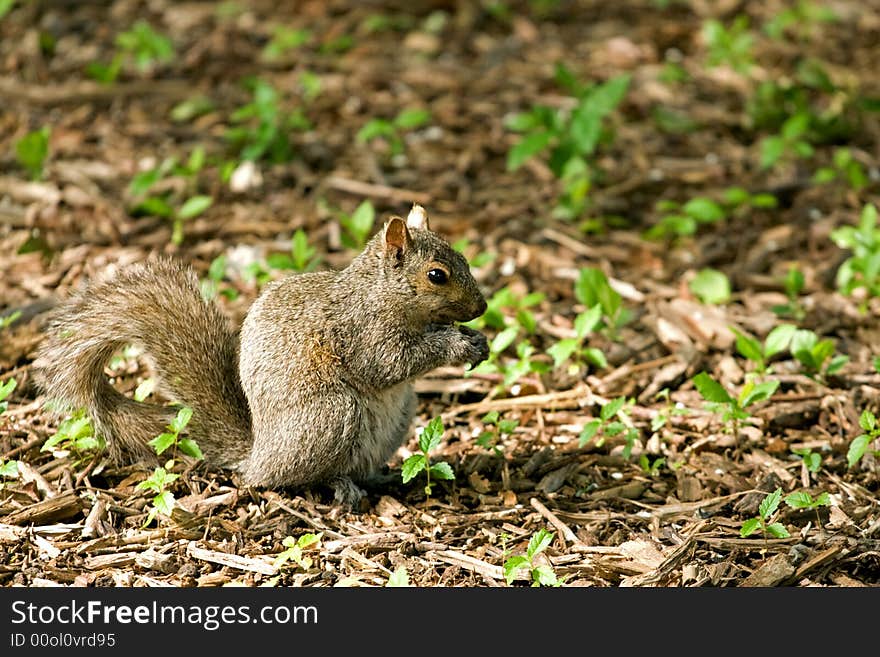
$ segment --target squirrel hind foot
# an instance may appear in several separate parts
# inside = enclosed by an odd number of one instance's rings
[[[350,477],[344,476],[338,476],[327,482],[334,492],[334,500],[338,505],[349,507],[355,511],[359,510],[366,496],[366,492],[355,483]]]

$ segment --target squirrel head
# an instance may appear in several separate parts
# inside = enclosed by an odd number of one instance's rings
[[[426,212],[420,205],[414,205],[405,220],[394,215],[385,224],[383,230],[375,236],[367,250],[379,256],[384,281],[394,281],[395,292],[406,297],[406,305],[411,318],[418,324],[442,324],[472,320],[485,312],[487,304],[472,275],[466,259],[445,240],[430,230]]]

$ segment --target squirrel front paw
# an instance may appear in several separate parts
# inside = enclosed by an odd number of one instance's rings
[[[459,333],[459,344],[461,347],[461,357],[456,360],[461,363],[469,363],[472,368],[489,357],[489,350],[488,341],[485,335],[480,332],[465,326],[458,326],[457,329]]]

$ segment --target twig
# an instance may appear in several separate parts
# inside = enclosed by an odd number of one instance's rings
[[[432,194],[399,188],[395,188],[385,185],[368,183],[332,175],[325,180],[325,184],[330,188],[355,194],[388,199],[399,202],[410,202],[424,204],[429,204],[433,199]]]
[[[563,544],[565,548],[565,541],[574,544],[582,543],[570,528],[563,522],[552,512],[536,498],[532,497],[529,502],[533,507],[558,530],[560,537],[564,539]]]

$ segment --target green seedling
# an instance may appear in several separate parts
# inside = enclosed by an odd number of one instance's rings
[[[731,287],[728,277],[723,273],[717,270],[710,268],[704,268],[697,273],[688,283],[689,289],[703,304],[712,305],[725,304],[731,299]]]
[[[805,279],[803,274],[797,266],[791,266],[782,282],[783,288],[785,293],[788,298],[788,303],[780,305],[773,306],[771,310],[780,317],[791,317],[798,320],[802,320],[806,316],[806,312],[799,299],[799,297],[805,286]]]
[[[781,500],[782,490],[777,487],[775,491],[766,495],[759,507],[759,515],[745,521],[742,525],[740,531],[740,535],[744,538],[749,536],[760,529],[765,537],[769,535],[775,538],[788,538],[790,535],[786,528],[779,522],[773,522]]]
[[[668,388],[664,388],[657,393],[656,397],[665,401],[665,406],[652,418],[651,425],[651,431],[654,432],[658,431],[666,425],[671,423],[671,418],[675,416],[687,415],[690,411],[680,402],[673,403],[670,396],[670,392]]]
[[[2,20],[11,10],[14,7],[16,0],[0,0],[0,20]]]
[[[808,139],[811,125],[811,115],[806,112],[799,112],[786,119],[777,135],[772,135],[765,138],[760,142],[760,167],[764,170],[772,168],[783,158],[810,158],[814,152],[814,148]]]
[[[468,259],[469,265],[473,268],[478,268],[482,267],[496,259],[498,253],[486,251],[478,251],[473,257]],[[469,239],[465,237],[455,241],[452,245],[455,250],[465,255],[471,245]]]
[[[305,571],[312,567],[313,562],[311,558],[302,554],[306,549],[318,547],[323,535],[323,531],[318,533],[305,533],[296,540],[291,536],[287,536],[282,540],[282,544],[286,549],[278,554],[273,563],[274,567],[280,568],[292,561]]]
[[[532,536],[529,541],[525,555],[518,555],[507,558],[503,566],[503,571],[507,584],[511,585],[522,571],[527,571],[533,587],[544,586],[551,586],[556,587],[561,586],[562,581],[558,579],[550,563],[540,563],[536,560],[540,554],[545,551],[554,539],[555,533],[542,528]]]
[[[687,114],[683,112],[664,106],[658,105],[651,109],[651,116],[654,122],[660,130],[666,133],[674,135],[678,135],[694,133],[700,128],[700,124]]]
[[[808,491],[799,491],[787,495],[784,500],[787,505],[791,508],[801,510],[816,510],[816,515],[817,525],[821,525],[821,519],[817,510],[823,506],[831,506],[831,500],[829,494],[826,492],[821,493],[814,499]]]
[[[97,60],[86,65],[85,72],[88,77],[102,84],[108,85],[114,83],[117,79],[122,68],[125,58],[123,54],[117,53],[108,64]]]
[[[853,253],[841,264],[836,275],[836,282],[840,292],[850,296],[857,290],[861,290],[869,297],[880,296],[880,231],[877,226],[878,214],[874,204],[866,204],[862,209],[858,225],[839,227],[831,233],[831,238],[840,248],[849,250]],[[867,299],[860,304],[864,312],[867,308]]]
[[[15,322],[21,317],[22,313],[19,309],[9,314],[0,318],[0,330],[7,328]]]
[[[409,587],[411,586],[408,573],[405,566],[401,565],[392,572],[387,581],[385,587]]]
[[[202,295],[206,300],[210,300],[214,298],[219,294],[230,300],[234,300],[238,298],[239,294],[238,290],[224,282],[227,269],[227,259],[226,255],[222,254],[213,259],[209,267],[207,278],[201,281],[201,289]]]
[[[496,391],[501,391],[509,389],[521,379],[531,374],[543,374],[550,370],[550,364],[536,358],[532,358],[536,349],[526,340],[520,340],[515,347],[516,359],[504,359],[501,354],[516,340],[518,331],[517,327],[511,327],[497,334],[489,344],[489,357],[474,368],[465,370],[465,377],[474,374],[501,374],[501,381],[496,387]]]
[[[707,63],[710,67],[725,65],[742,74],[748,74],[754,63],[753,49],[754,43],[754,38],[749,29],[749,20],[746,15],[741,14],[736,16],[730,26],[726,27],[719,21],[714,19],[705,21],[702,28],[702,36],[707,48]]]
[[[279,59],[288,52],[306,44],[311,40],[312,36],[310,30],[291,28],[284,26],[276,26],[273,31],[272,37],[263,49],[261,53],[262,58],[270,61]]]
[[[757,383],[751,379],[746,381],[735,398],[717,381],[705,372],[701,372],[692,379],[693,384],[706,402],[706,407],[713,412],[720,413],[722,421],[725,425],[734,435],[738,435],[741,421],[750,419],[751,415],[747,409],[755,403],[768,399],[774,394],[779,385],[779,380],[774,380]]]
[[[157,65],[171,62],[174,58],[175,52],[172,42],[165,36],[157,32],[146,22],[141,20],[136,22],[131,29],[120,33],[116,38],[116,44],[120,51],[126,54],[133,62],[136,69],[142,73],[148,72]]]
[[[833,155],[831,166],[823,167],[817,170],[813,176],[813,182],[819,184],[825,184],[837,181],[843,181],[854,191],[859,192],[869,184],[869,178],[864,166],[854,158],[850,149],[846,148],[837,148]]]
[[[849,360],[848,356],[840,354],[835,355],[835,342],[829,338],[820,340],[818,336],[812,331],[800,329],[793,333],[789,349],[792,355],[805,369],[808,376],[822,378],[833,375],[839,372]]]
[[[814,473],[818,472],[821,466],[822,458],[820,454],[809,448],[792,448],[791,452],[801,457],[802,461],[809,472]]]
[[[876,457],[880,456],[880,450],[869,450],[871,444],[880,437],[880,426],[873,412],[867,409],[860,414],[859,424],[864,433],[852,440],[849,446],[847,454],[847,459],[848,467],[851,468],[859,462],[869,451]]]
[[[762,192],[756,193],[752,193],[741,187],[734,186],[726,189],[723,194],[722,203],[725,207],[728,213],[741,214],[746,211],[764,209],[772,209],[778,207],[778,202],[776,198],[773,194]]]
[[[597,436],[595,443],[596,447],[601,447],[607,438],[622,435],[625,441],[623,457],[629,459],[632,449],[639,437],[639,432],[633,425],[626,408],[635,402],[624,397],[619,397],[608,402],[601,407],[599,417],[585,424],[579,436],[579,447],[583,447]]]
[[[660,215],[658,222],[644,233],[647,239],[657,239],[672,236],[685,237],[694,235],[700,225],[720,222],[726,218],[727,214],[724,207],[720,204],[708,198],[702,197],[696,197],[683,204],[669,200],[662,200],[657,203],[656,207]]]
[[[639,463],[644,474],[653,477],[659,475],[660,469],[665,463],[665,458],[661,457],[651,460],[647,454],[644,453],[639,456]]]
[[[629,75],[621,75],[595,85],[582,85],[567,67],[560,63],[556,66],[556,83],[575,99],[574,109],[557,109],[537,104],[528,112],[514,115],[505,121],[505,126],[511,131],[522,133],[522,138],[508,151],[507,166],[509,171],[516,171],[528,160],[548,150],[548,166],[563,185],[553,213],[557,218],[574,219],[580,216],[586,208],[588,195],[596,173],[592,160],[600,145],[610,139],[606,121],[623,99],[629,87],[630,79]]]
[[[204,95],[196,95],[181,102],[174,106],[170,112],[170,116],[173,121],[179,123],[191,121],[214,110],[216,106],[213,100]]]
[[[140,490],[151,491],[155,493],[151,500],[151,507],[147,517],[142,526],[146,527],[160,514],[170,518],[176,502],[172,492],[168,489],[169,485],[178,479],[180,475],[169,471],[174,465],[173,459],[166,463],[165,467],[157,466],[151,476],[138,484],[135,489]]]
[[[481,421],[489,428],[480,433],[475,442],[482,447],[489,449],[497,456],[502,457],[504,454],[501,444],[505,438],[511,436],[519,424],[518,420],[505,419],[501,419],[498,411],[491,411],[484,416]]]
[[[326,55],[336,55],[344,53],[351,49],[355,44],[354,36],[347,34],[343,34],[338,36],[328,39],[321,43],[319,47],[319,53]]]
[[[602,322],[602,307],[598,303],[590,309],[577,315],[574,322],[575,338],[563,338],[548,348],[547,352],[554,360],[554,367],[558,367],[570,359],[573,361],[569,367],[569,373],[574,375],[578,373],[583,365],[591,365],[599,369],[607,367],[607,360],[603,352],[599,348],[585,346],[584,344],[589,335],[593,333]]]
[[[420,434],[418,444],[421,453],[413,454],[406,459],[402,466],[402,482],[407,483],[424,470],[426,477],[426,483],[424,490],[427,496],[431,496],[432,486],[431,478],[442,480],[454,480],[455,476],[451,466],[444,461],[430,466],[429,453],[439,445],[445,430],[441,417],[434,417]]]
[[[40,452],[49,452],[59,450],[64,450],[79,454],[92,450],[103,450],[105,446],[104,440],[95,434],[89,418],[83,408],[60,423],[55,434],[45,441],[41,448]]]
[[[167,427],[167,431],[155,437],[147,443],[154,449],[157,455],[161,455],[170,448],[174,447],[182,453],[200,461],[204,456],[196,442],[190,438],[181,438],[180,434],[185,428],[191,419],[193,411],[188,407],[181,407]]]
[[[27,172],[32,179],[39,180],[43,175],[45,163],[49,153],[49,142],[51,131],[50,126],[44,126],[38,130],[30,132],[16,142],[15,147],[17,161]]]
[[[789,324],[783,324],[774,328],[768,334],[763,344],[758,340],[743,333],[734,327],[729,327],[736,337],[736,348],[740,355],[753,362],[757,373],[761,375],[771,373],[772,369],[768,365],[771,358],[788,349],[793,336],[797,330],[796,326]]]
[[[255,161],[266,160],[274,164],[287,162],[292,158],[293,150],[288,135],[291,130],[310,130],[312,126],[301,111],[286,111],[282,109],[280,94],[273,86],[257,77],[246,82],[252,94],[252,101],[233,112],[229,119],[235,126],[228,129],[225,134],[225,138],[241,159]]]
[[[300,91],[302,97],[306,102],[310,102],[316,99],[320,94],[323,87],[323,83],[320,76],[308,71],[304,71],[299,76],[297,80],[297,85]]]
[[[301,228],[296,231],[291,239],[291,245],[289,253],[280,253],[270,254],[267,258],[267,264],[274,269],[291,270],[299,272],[313,271],[320,263],[321,259],[317,254],[317,249],[309,244],[305,231]]]
[[[534,334],[538,323],[530,309],[544,300],[546,295],[542,292],[533,292],[518,296],[509,286],[505,286],[493,294],[487,302],[487,310],[482,316],[465,324],[467,326],[476,330],[481,330],[487,327],[502,331],[512,329],[512,337],[505,339],[508,345],[513,343],[517,334],[521,329],[528,334]],[[513,323],[507,318],[513,314]]]
[[[777,14],[763,26],[764,32],[773,39],[782,39],[788,30],[793,30],[799,38],[806,38],[815,33],[818,24],[836,21],[838,17],[832,9],[809,0],[799,0],[792,6],[788,6]]]
[[[401,111],[393,120],[376,118],[369,121],[357,132],[356,139],[359,143],[369,143],[377,139],[383,139],[388,145],[391,156],[402,154],[404,150],[403,134],[424,126],[430,122],[432,116],[428,110],[420,109],[409,109]]]
[[[600,269],[587,267],[580,270],[579,275],[574,287],[574,294],[577,301],[587,308],[592,309],[597,305],[601,306],[602,320],[601,330],[612,340],[616,338],[618,330],[628,323],[632,318],[632,312],[622,305],[622,296],[611,286],[607,277]],[[586,318],[583,322],[588,323]]]
[[[0,459],[0,477],[8,479],[15,479],[19,477],[18,466],[18,461],[14,460],[3,461],[3,459]],[[0,487],[2,487],[1,483]]]
[[[150,377],[143,380],[136,388],[133,394],[134,401],[142,402],[146,400],[154,391],[156,387],[156,380]]]
[[[359,251],[363,249],[371,234],[375,218],[375,209],[370,201],[366,200],[359,204],[350,215],[342,211],[336,212],[339,222],[343,229],[341,240],[345,247]]]
[[[16,378],[12,377],[4,383],[0,384],[0,414],[6,411],[8,407],[8,403],[7,399],[17,386]]]

